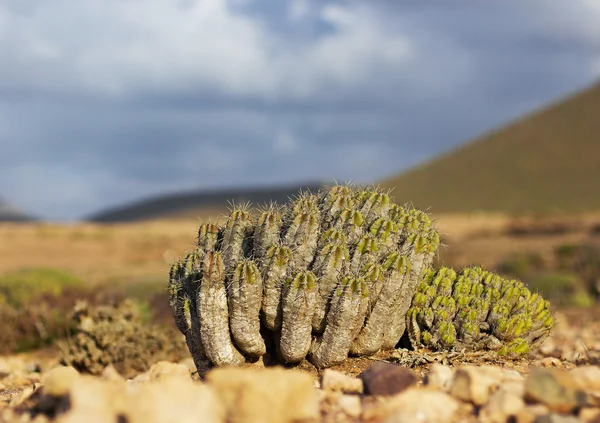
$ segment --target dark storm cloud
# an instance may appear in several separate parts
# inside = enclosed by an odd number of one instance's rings
[[[51,218],[75,218],[103,208],[158,193],[195,188],[290,182],[330,178],[368,182],[407,168],[591,82],[600,72],[600,9],[594,0],[461,1],[318,1],[183,0],[179,1],[53,0],[42,2],[9,0],[0,4],[0,177],[2,196],[34,213]]]

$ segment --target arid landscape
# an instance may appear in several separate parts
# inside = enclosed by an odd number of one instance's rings
[[[267,357],[238,368],[216,368],[193,361],[184,336],[177,330],[169,303],[168,283],[171,265],[196,245],[200,222],[224,223],[228,212],[224,193],[189,193],[152,199],[97,213],[88,221],[70,224],[16,218],[13,208],[0,227],[0,422],[88,421],[133,422],[192,421],[223,422],[533,422],[600,422],[600,219],[596,161],[598,142],[587,135],[599,132],[592,111],[598,109],[598,85],[413,170],[380,182],[397,201],[426,208],[441,238],[433,264],[435,268],[477,266],[524,282],[529,289],[549,300],[556,323],[548,339],[521,358],[502,356],[490,351],[473,351],[458,347],[443,351],[399,347],[367,357],[353,358],[322,371],[306,360],[283,367]],[[299,187],[284,187],[276,190],[228,191],[237,205],[250,201],[261,204],[288,198]]]
[[[282,411],[279,420],[267,416],[270,407],[257,385],[276,376],[251,365],[252,383],[245,374],[231,374],[219,382],[207,373],[208,386],[216,386],[211,393],[197,392],[208,403],[211,395],[228,397],[241,388],[258,401],[251,410],[227,411],[227,399],[222,407],[196,409],[210,421],[222,421],[219,416],[240,413],[237,420],[228,416],[226,421],[340,421],[558,421],[578,415],[581,421],[596,421],[599,415],[598,366],[600,362],[600,341],[598,285],[587,280],[581,267],[557,269],[558,251],[585,245],[595,248],[594,276],[598,278],[600,231],[600,215],[592,213],[576,215],[517,216],[479,213],[433,215],[443,239],[438,264],[457,268],[475,263],[492,270],[519,272],[526,278],[538,271],[561,280],[559,275],[571,275],[565,287],[544,286],[540,292],[552,299],[559,288],[556,328],[540,349],[521,360],[500,360],[490,355],[399,350],[369,358],[353,359],[324,373],[305,362],[295,368],[308,374],[306,381],[291,368],[290,383],[297,383],[276,400],[305,394],[304,410],[297,416]],[[52,333],[39,345],[29,348],[27,327],[5,325],[3,339],[12,338],[13,351],[5,350],[0,360],[0,421],[45,421],[56,417],[61,421],[73,421],[84,413],[100,411],[118,420],[119,408],[108,405],[114,395],[131,395],[132,403],[121,407],[131,421],[163,421],[145,419],[132,404],[147,404],[138,396],[154,390],[162,391],[163,401],[177,403],[175,389],[208,389],[193,380],[199,379],[180,333],[175,329],[169,309],[166,288],[170,264],[194,245],[199,220],[186,218],[114,224],[87,223],[72,225],[41,223],[5,223],[0,226],[0,243],[0,275],[4,275],[2,292],[8,292],[7,278],[33,268],[40,272],[38,277],[64,281],[66,275],[78,281],[69,288],[57,282],[39,296],[32,292],[20,305],[25,308],[54,307],[63,318],[58,323],[31,313],[24,313],[42,333],[46,324]],[[127,330],[97,336],[111,336],[114,343],[130,344],[128,352],[112,356],[101,348],[95,353],[76,337],[82,321],[81,314],[74,326],[65,321],[80,297],[97,304],[121,303],[124,298],[133,298],[138,311],[131,324],[145,326],[149,331]],[[368,395],[355,377],[375,363],[397,363],[412,371],[397,377],[407,378],[406,387],[391,387],[394,396]],[[556,377],[561,385],[556,404],[548,402],[545,391],[536,400],[529,374],[537,368],[575,372],[576,378],[560,373],[534,374],[541,378]],[[445,401],[452,413],[437,415],[424,404],[428,401]],[[70,369],[68,376],[53,369],[61,363],[73,365],[83,376]],[[426,420],[419,420],[419,409],[407,407],[413,395],[426,414]],[[584,402],[566,405],[561,402],[570,395],[584,395]],[[89,352],[85,356],[69,354],[69,344]],[[74,402],[73,410],[62,410],[66,396]],[[99,395],[99,404],[91,404],[86,395]],[[311,398],[312,384],[324,384]],[[95,319],[92,305],[82,313]],[[187,403],[178,406],[195,408],[195,399]],[[55,383],[60,393],[47,392]],[[343,374],[353,378],[338,382]],[[468,379],[452,385],[457,377]],[[110,319],[114,327],[121,317]],[[59,278],[49,270],[62,272]],[[42,282],[35,289],[44,290]]]

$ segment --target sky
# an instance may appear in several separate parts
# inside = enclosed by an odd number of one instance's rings
[[[320,180],[371,182],[406,170],[596,81],[600,75],[600,0],[373,0],[367,1],[277,0],[0,0],[0,198],[42,218],[74,221],[99,210],[174,191],[257,185],[275,185]]]

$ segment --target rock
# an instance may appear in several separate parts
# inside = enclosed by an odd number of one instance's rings
[[[526,406],[521,396],[517,395],[506,390],[500,389],[492,394],[486,404],[482,408],[480,412],[480,417],[482,422],[497,423],[505,423],[509,418],[513,417]]]
[[[336,423],[340,422],[349,423],[356,423],[360,422],[363,408],[360,395],[343,394],[338,391],[325,391],[320,389],[317,390],[320,401],[320,412],[321,416],[320,423]]]
[[[538,417],[534,420],[534,423],[582,423],[577,417],[570,415],[564,415],[553,413],[551,413],[546,415]]]
[[[515,423],[533,423],[538,417],[546,415],[549,413],[549,409],[545,405],[539,404],[532,405],[527,405],[522,409],[515,415]]]
[[[317,391],[313,386],[313,379],[311,375],[302,371],[285,370],[279,367],[261,368],[222,367],[211,370],[206,375],[207,385],[213,388],[225,407],[228,423],[263,423],[312,421],[319,418],[319,405]]]
[[[361,394],[363,391],[363,381],[360,379],[345,375],[343,373],[330,369],[324,369],[321,379],[321,388],[325,390],[342,392],[347,393],[356,393]]]
[[[38,402],[31,409],[34,415],[52,417],[56,415],[55,423],[74,423],[83,421],[95,423],[105,422],[156,423],[170,421],[181,423],[191,423],[200,421],[210,423],[223,423],[225,418],[225,410],[217,397],[211,389],[204,385],[185,378],[167,378],[153,382],[132,384],[116,383],[97,378],[81,375],[72,383],[62,401],[55,401],[55,409],[50,409],[47,395],[39,395]]]
[[[495,390],[502,381],[503,377],[502,370],[492,366],[485,366],[481,367],[473,366],[463,366],[456,370],[453,378],[450,392],[454,397],[462,400],[471,402],[476,405],[483,405],[488,399],[493,390]]]
[[[542,367],[547,367],[545,368],[552,367],[557,367],[562,368],[563,366],[562,362],[557,358],[551,357],[546,357],[542,359],[537,361],[536,364]]]
[[[545,404],[553,411],[561,413],[569,413],[586,405],[588,402],[586,393],[580,389],[576,380],[567,371],[556,369],[534,368],[526,379],[524,396],[526,401],[531,402]]]
[[[454,378],[454,372],[450,367],[442,365],[438,363],[433,363],[430,367],[426,375],[424,380],[426,385],[440,390],[445,392],[449,392],[451,387],[453,376]]]
[[[588,407],[581,409],[578,416],[580,420],[584,423],[600,423],[600,408],[591,408]]]
[[[573,378],[578,382],[580,389],[593,390],[600,390],[600,366],[585,366],[583,367],[578,367],[574,369],[569,372]]]
[[[189,369],[186,365],[174,363],[166,361],[159,361],[151,366],[147,371],[135,377],[132,381],[137,382],[145,382],[163,379],[169,377],[177,377],[190,378],[190,374]]]
[[[363,382],[365,394],[374,395],[394,395],[403,391],[417,383],[418,377],[415,372],[408,368],[400,366],[395,364],[383,362],[376,362],[358,376]]]
[[[403,423],[407,422],[424,423],[443,423],[456,421],[456,415],[459,408],[459,403],[449,395],[427,387],[423,388],[411,387],[403,392],[390,398],[387,402],[383,403],[378,406],[371,407],[363,411],[363,421],[377,423]]]
[[[115,382],[126,382],[126,379],[118,372],[114,366],[110,365],[106,367],[105,368],[101,374],[101,378],[104,380]]]
[[[360,418],[362,411],[362,405],[360,397],[355,395],[341,395],[338,401],[338,404],[341,410],[346,416],[354,418]]]
[[[34,392],[34,388],[30,386],[27,386],[22,390],[15,396],[10,400],[9,407],[13,407],[11,408],[17,407],[24,403],[33,393]]]
[[[68,393],[74,383],[79,379],[80,375],[78,371],[74,368],[69,366],[60,366],[52,369],[44,375],[41,381],[43,388],[44,394],[56,397],[64,396]]]

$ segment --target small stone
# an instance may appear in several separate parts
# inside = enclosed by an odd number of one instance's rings
[[[190,378],[189,368],[183,364],[179,364],[166,361],[159,361],[151,366],[146,372],[137,376],[132,380],[135,382],[145,382],[163,379],[169,377],[177,377]]]
[[[539,404],[532,405],[527,405],[522,409],[515,415],[515,423],[533,423],[538,417],[543,416],[549,413],[549,409],[545,405]]]
[[[376,362],[358,376],[362,380],[364,387],[364,393],[371,395],[394,395],[403,391],[417,383],[418,377],[415,372],[408,368],[400,366],[395,364],[383,362]]]
[[[451,393],[454,397],[462,400],[471,402],[476,405],[482,405],[486,403],[492,391],[496,389],[501,382],[503,377],[501,369],[490,366],[479,367],[473,366],[464,366],[456,370],[452,382]]]
[[[551,357],[547,357],[538,361],[536,364],[542,367],[548,368],[551,367],[555,367],[562,368],[563,366],[562,362],[557,358]]]
[[[584,423],[600,423],[600,408],[594,408],[586,407],[581,409],[578,416],[580,420]]]
[[[330,391],[335,391],[347,393],[356,393],[361,394],[363,391],[363,382],[361,379],[348,376],[340,372],[330,369],[325,369],[321,378],[321,385],[322,389]]]
[[[64,396],[68,393],[74,383],[79,379],[80,375],[76,369],[70,366],[62,366],[51,369],[48,373],[46,373],[41,380],[43,387],[44,394],[56,397]]]
[[[588,390],[600,390],[600,367],[596,366],[585,366],[583,367],[578,367],[574,369],[569,372],[574,379],[578,382],[580,388]]]
[[[18,406],[25,402],[34,392],[34,388],[30,386],[29,386],[27,387],[26,387],[15,396],[12,398],[9,404],[9,407],[13,407],[13,408]]]
[[[340,408],[347,416],[355,418],[359,418],[362,412],[362,405],[360,397],[356,395],[341,395],[338,401],[338,404]]]
[[[108,381],[119,382],[125,382],[126,380],[116,369],[114,366],[110,365],[106,367],[105,368],[101,374],[101,378]]]
[[[433,363],[430,367],[425,377],[425,384],[433,388],[438,389],[445,392],[449,392],[451,387],[452,381],[454,374],[453,370],[449,367],[438,363]]]
[[[534,421],[534,423],[581,423],[581,420],[574,416],[570,415],[563,415],[555,413],[551,413],[546,415],[537,417]]]
[[[482,408],[480,412],[481,420],[483,422],[496,423],[504,423],[510,418],[517,414],[520,410],[524,408],[525,404],[521,396],[519,396],[505,390],[498,390],[491,395],[487,403]]]
[[[280,367],[258,368],[220,367],[209,371],[206,375],[207,385],[213,389],[224,405],[227,413],[229,423],[280,423],[310,421],[318,419],[319,413],[319,405],[317,391],[313,386],[314,380],[308,372],[286,370]]]
[[[534,368],[526,380],[524,397],[526,401],[545,404],[553,411],[561,413],[569,413],[577,409],[586,405],[588,401],[586,393],[579,389],[577,381],[566,371],[558,369],[554,369]]]
[[[459,409],[459,403],[449,395],[439,391],[429,388],[423,388],[411,387],[403,392],[390,398],[389,401],[383,403],[377,406],[373,406],[363,411],[363,421],[369,422],[388,423],[422,422],[435,423],[443,423],[456,421],[455,418]]]

